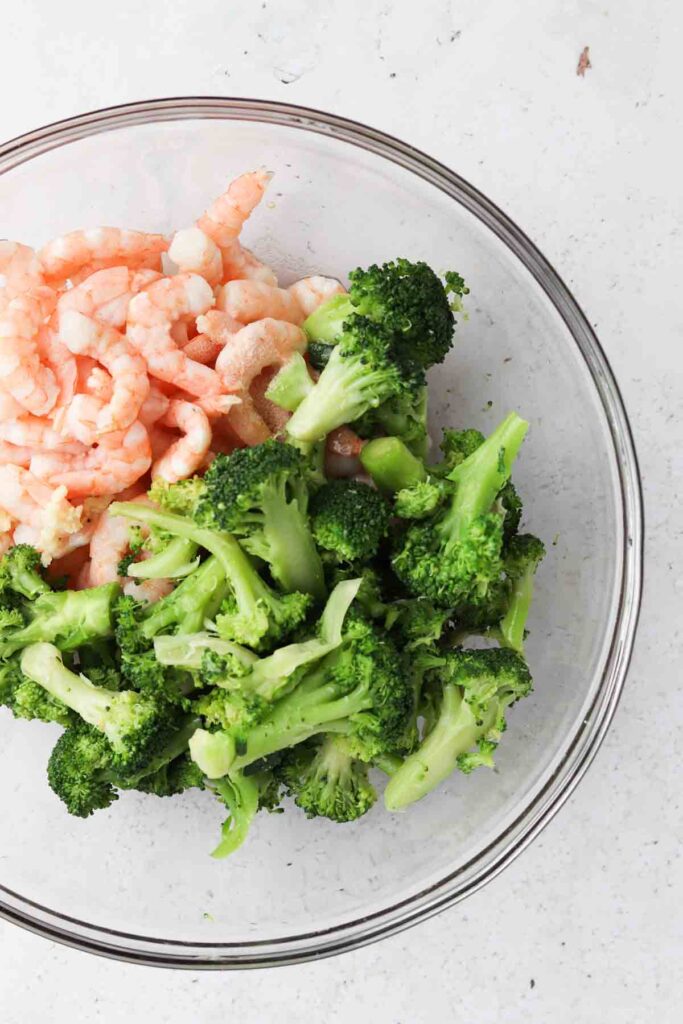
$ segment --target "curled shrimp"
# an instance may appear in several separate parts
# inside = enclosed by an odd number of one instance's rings
[[[262,198],[268,183],[272,175],[263,169],[243,174],[234,180],[223,194],[211,204],[203,216],[198,219],[196,226],[219,246],[227,246],[238,237],[243,225]]]
[[[69,310],[75,310],[88,317],[121,330],[126,324],[129,303],[133,296],[163,276],[153,270],[137,270],[124,266],[115,266],[91,274],[79,284],[60,295],[57,309],[59,317]]]
[[[240,330],[243,325],[225,312],[217,310],[211,310],[197,318],[197,328],[200,333],[186,343],[183,347],[184,352],[189,356],[199,362],[206,364],[214,364],[220,352],[230,338]]]
[[[146,362],[120,332],[75,310],[67,310],[60,314],[60,338],[72,353],[97,359],[109,373],[112,383],[112,393],[110,398],[97,414],[95,436],[113,431],[126,429],[136,420],[140,409],[149,392],[149,385]]]
[[[64,438],[55,428],[50,419],[27,414],[21,417],[13,419],[5,419],[0,421],[0,440],[7,442],[15,446],[23,446],[33,450],[55,451],[67,454],[77,454],[83,450],[80,444],[66,442]]]
[[[213,369],[193,361],[178,347],[171,334],[174,322],[190,317],[195,318],[207,312],[214,303],[213,293],[208,283],[197,274],[180,274],[158,281],[132,299],[129,307],[127,336],[132,344],[143,357],[152,376],[172,384],[194,395],[209,395],[221,393],[221,380]]]
[[[60,389],[53,371],[41,361],[38,343],[38,336],[45,318],[45,310],[40,301],[29,292],[11,300],[0,317],[0,389],[8,394],[28,412],[40,416],[47,414],[54,406],[60,393]]]
[[[163,455],[152,465],[152,479],[160,477],[172,483],[193,475],[203,463],[211,444],[212,433],[208,418],[205,412],[195,404],[180,400],[172,400],[166,413],[161,421],[163,426],[181,430],[184,436],[175,440]]]
[[[130,539],[130,520],[112,516],[105,510],[99,518],[90,542],[90,557],[89,586],[98,586],[119,580],[118,565],[129,549]],[[135,501],[149,503],[146,494],[135,496]]]
[[[272,319],[266,319],[243,328],[230,338],[217,359],[216,368],[227,391],[239,395],[242,403],[230,411],[229,420],[236,433],[244,443],[251,445],[261,443],[272,435],[266,423],[256,410],[249,389],[255,378],[267,367],[284,365],[294,352],[303,352],[306,347],[306,337],[301,329],[289,323]]]
[[[41,552],[43,561],[47,566],[52,558],[64,553],[65,543],[71,535],[77,534],[81,528],[82,509],[71,504],[67,499],[67,491],[65,486],[53,486],[36,478],[31,472],[17,465],[1,465],[0,470],[0,496],[1,506],[5,513],[20,524],[14,531],[15,542],[30,542]]]
[[[221,251],[211,237],[198,227],[193,227],[176,231],[168,251],[169,258],[176,264],[180,272],[196,273],[204,277],[211,286],[215,286],[221,282],[223,273],[223,264]]]
[[[75,393],[78,379],[78,367],[77,360],[61,342],[51,320],[49,324],[45,324],[39,331],[36,340],[37,351],[41,362],[51,370],[55,378],[58,388],[58,394],[51,415],[54,415],[55,409],[62,409],[66,407]]]
[[[103,267],[118,265],[137,267],[149,259],[155,261],[168,247],[168,240],[162,235],[109,227],[72,231],[50,242],[41,249],[38,255],[47,282],[62,282],[73,278],[76,273],[86,271],[90,274]]]
[[[218,309],[225,312],[244,325],[265,318],[276,319],[299,325],[304,321],[305,317],[297,297],[287,289],[282,289],[254,280],[231,280],[221,287],[217,295],[216,305]]]
[[[170,402],[169,397],[158,387],[156,383],[151,383],[148,395],[140,408],[139,418],[143,425],[148,428],[155,424],[164,416],[168,409]]]
[[[335,279],[317,275],[304,278],[290,285],[287,290],[296,300],[305,319],[329,299],[335,295],[345,294],[347,290]]]
[[[44,313],[48,315],[54,305],[55,296],[52,289],[47,286],[39,258],[33,249],[20,243],[9,241],[0,241],[0,273],[5,277],[4,295],[6,303],[29,292],[39,302]]]
[[[0,440],[0,466],[8,465],[14,465],[27,469],[34,454],[33,449],[25,446],[18,446],[11,443]]]
[[[141,422],[137,421],[126,430],[116,431],[103,435],[95,445],[80,455],[35,454],[31,462],[30,470],[37,477],[55,486],[64,486],[70,496],[78,497],[110,495],[116,494],[132,485],[146,473],[151,464],[151,448],[147,431]]]
[[[248,249],[242,246],[239,241],[236,239],[228,245],[221,248],[223,282],[238,279],[247,280],[255,280],[274,287],[278,285],[277,277],[272,269],[261,261]]]

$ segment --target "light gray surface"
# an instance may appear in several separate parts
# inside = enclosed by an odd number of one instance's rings
[[[153,971],[106,962],[55,946],[4,924],[0,926],[0,1004],[5,1024],[49,1017],[51,1021],[221,1021],[238,1011],[241,1021],[373,1020],[379,1024],[449,1020],[612,1024],[673,1021],[682,990],[680,815],[676,792],[681,725],[679,627],[683,580],[680,514],[683,314],[680,283],[682,261],[680,191],[680,61],[682,15],[677,3],[506,2],[424,3],[359,3],[355,20],[348,4],[324,16],[311,1],[261,4],[178,0],[174,5],[121,0],[112,12],[80,1],[51,6],[25,0],[5,16],[5,46],[0,68],[3,137],[88,108],[150,96],[190,93],[252,95],[308,104],[358,118],[404,138],[451,165],[500,204],[540,245],[586,308],[622,385],[644,469],[648,524],[646,603],[629,682],[611,733],[586,780],[536,844],[484,891],[439,918],[379,945],[324,963],[260,974],[206,975]],[[594,66],[582,80],[574,74],[579,53],[589,43]]]

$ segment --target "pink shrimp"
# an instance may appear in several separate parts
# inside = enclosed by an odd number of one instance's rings
[[[29,293],[11,300],[0,317],[0,389],[9,394],[28,412],[38,416],[47,414],[55,405],[60,389],[53,371],[41,362],[37,338],[41,329],[46,313],[40,301]]]
[[[227,246],[238,237],[243,225],[262,198],[268,183],[272,175],[264,170],[259,170],[243,174],[234,180],[220,197],[212,203],[205,213],[197,222],[197,226],[219,246]]]
[[[61,294],[58,303],[58,316],[62,315],[68,310],[76,310],[85,316],[121,330],[126,324],[129,303],[132,297],[144,288],[160,279],[162,275],[152,270],[135,270],[125,266],[114,266],[91,274],[76,286]]]
[[[149,382],[145,360],[135,350],[123,334],[113,328],[92,319],[75,310],[67,310],[60,315],[60,338],[71,352],[78,355],[87,355],[98,360],[106,369],[111,377],[113,388],[111,397],[97,415],[95,436],[127,428],[136,420],[141,407],[149,392]]]
[[[164,426],[181,430],[184,436],[174,441],[161,458],[156,461],[152,467],[152,479],[160,477],[172,483],[193,475],[202,464],[211,445],[212,433],[208,418],[205,412],[195,404],[179,400],[172,400],[168,410],[161,421]]]
[[[41,362],[52,370],[59,390],[51,415],[58,409],[66,407],[76,391],[78,372],[78,366],[77,361],[59,339],[51,320],[49,324],[44,325],[39,331],[36,340],[37,349]]]
[[[107,510],[100,517],[90,542],[90,566],[88,582],[91,587],[119,581],[118,564],[129,550],[131,525],[130,521],[122,517],[111,516]],[[135,496],[135,501],[148,501],[145,494]]]
[[[303,352],[306,347],[306,337],[301,329],[289,323],[272,319],[266,319],[243,328],[232,337],[221,351],[216,363],[216,370],[220,375],[226,391],[239,395],[242,402],[228,413],[231,424],[242,441],[251,445],[261,443],[271,436],[271,431],[256,410],[249,389],[254,379],[267,367],[284,365],[294,352]]]
[[[0,420],[0,440],[7,442],[15,446],[23,446],[34,450],[39,449],[46,451],[56,451],[66,454],[77,454],[82,452],[82,446],[77,443],[68,443],[56,429],[50,419],[27,414],[18,418]]]
[[[168,251],[169,258],[176,264],[180,272],[196,273],[204,277],[211,286],[218,285],[222,281],[223,267],[221,251],[211,237],[198,227],[191,227],[177,232],[174,236]]]
[[[56,486],[64,485],[70,496],[79,497],[109,495],[116,494],[138,481],[147,471],[151,464],[151,448],[147,431],[140,421],[136,421],[128,429],[109,433],[100,438],[97,444],[81,455],[57,456],[50,454],[36,454],[32,459],[30,469],[35,476]]]
[[[345,294],[347,290],[335,279],[317,275],[301,279],[291,285],[287,290],[297,301],[305,319],[329,299],[335,295]]]
[[[274,287],[278,285],[277,277],[273,270],[254,256],[250,250],[242,246],[240,242],[236,239],[227,246],[221,248],[223,271],[223,282],[238,279],[255,280]]]
[[[7,465],[13,465],[28,469],[32,457],[34,453],[33,449],[25,446],[18,446],[8,442],[0,441],[0,466]]]
[[[33,249],[20,243],[9,241],[0,241],[0,272],[5,278],[5,286],[4,293],[7,301],[29,292],[35,295],[44,297],[49,304],[51,300],[52,289],[46,287],[44,274],[38,257]]]
[[[229,339],[241,329],[243,325],[228,314],[218,310],[211,310],[197,318],[197,327],[200,333],[186,343],[183,347],[184,352],[190,357],[201,363],[213,365],[220,352]]]
[[[52,486],[40,480],[29,471],[18,465],[0,465],[0,508],[20,524],[14,531],[15,542],[30,542],[42,553],[44,564],[48,564],[52,558],[64,552],[64,546],[70,535],[77,534],[81,527],[82,509],[69,503],[65,486]]]
[[[151,258],[154,262],[168,247],[168,239],[161,235],[110,227],[102,227],[90,229],[73,231],[50,242],[42,248],[38,255],[47,282],[62,282],[85,270],[91,273],[108,266],[121,265],[137,268]]]
[[[129,306],[127,337],[143,357],[152,376],[175,385],[193,395],[209,395],[221,393],[221,382],[214,370],[190,359],[172,338],[171,329],[174,322],[189,317],[196,318],[210,309],[214,301],[213,293],[207,282],[197,274],[181,274],[162,279],[134,297]]]
[[[170,402],[169,397],[160,389],[156,383],[151,383],[149,392],[140,410],[139,418],[145,427],[149,427],[156,423],[164,416],[168,409]]]
[[[218,292],[216,303],[218,309],[224,311],[244,325],[261,319],[268,318],[280,320],[299,325],[304,321],[305,317],[297,297],[287,289],[282,289],[254,280],[233,280],[227,282]]]

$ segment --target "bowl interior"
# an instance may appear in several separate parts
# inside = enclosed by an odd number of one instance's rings
[[[71,935],[104,929],[134,937],[108,940],[126,948],[140,940],[180,942],[196,949],[269,942],[337,929],[377,914],[399,914],[411,899],[445,883],[452,892],[466,885],[564,761],[570,741],[597,695],[611,644],[622,580],[623,516],[617,461],[602,398],[568,327],[536,279],[491,229],[445,192],[388,159],[337,138],[283,125],[200,118],[127,126],[62,145],[0,175],[1,235],[37,245],[71,228],[110,224],[167,232],[190,223],[235,174],[261,164],[276,172],[266,199],[244,230],[245,242],[275,267],[285,283],[312,272],[342,277],[349,268],[401,255],[423,259],[439,270],[460,269],[472,289],[453,353],[431,376],[431,421],[435,440],[442,426],[474,425],[487,432],[513,407],[531,421],[531,430],[514,476],[526,504],[525,524],[546,539],[549,554],[539,574],[527,653],[537,686],[533,695],[512,711],[494,771],[455,778],[408,813],[391,816],[379,805],[358,824],[341,827],[305,819],[300,812],[260,816],[245,847],[226,863],[208,858],[221,821],[221,808],[208,795],[191,793],[170,802],[132,794],[85,822],[68,817],[45,783],[45,762],[58,731],[40,724],[16,722],[0,711],[0,882],[15,907],[33,906],[72,920],[61,924]]]

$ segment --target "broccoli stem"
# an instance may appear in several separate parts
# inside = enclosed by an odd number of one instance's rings
[[[44,642],[55,642],[62,650],[70,651],[100,638],[111,636],[113,631],[112,614],[113,602],[121,591],[117,582],[79,591],[70,590],[41,594],[25,609],[32,619],[28,624],[0,639],[0,656],[4,658],[33,643]]]
[[[391,811],[401,810],[425,796],[456,770],[460,755],[467,753],[487,730],[495,718],[496,700],[492,701],[485,722],[478,722],[469,705],[464,699],[461,687],[445,683],[438,720],[416,752],[409,755],[391,776],[384,793],[385,806]]]
[[[314,386],[305,360],[301,354],[297,352],[290,359],[279,371],[272,380],[265,394],[266,398],[287,411],[294,412]]]
[[[205,620],[211,617],[215,610],[215,601],[218,596],[219,605],[223,594],[225,576],[222,565],[215,556],[211,556],[190,576],[185,578],[169,595],[151,605],[140,626],[141,632],[147,639],[151,639],[166,628],[177,625],[180,633],[194,633],[203,628]]]
[[[199,563],[197,556],[197,544],[190,540],[176,536],[159,552],[144,560],[131,563],[128,570],[128,576],[137,579],[151,579],[180,578],[188,575],[196,569]]]
[[[323,566],[311,532],[296,500],[288,501],[284,494],[265,487],[263,494],[264,533],[270,553],[271,570],[284,590],[290,593],[297,591],[310,594],[318,601],[324,600],[326,591]]]
[[[260,601],[267,606],[271,595],[269,589],[259,576],[249,558],[232,535],[224,532],[219,532],[197,526],[190,519],[174,514],[131,502],[118,502],[110,506],[110,514],[123,516],[161,529],[194,542],[212,553],[219,561],[234,593],[238,607],[243,614],[255,611]]]
[[[535,564],[527,569],[519,578],[513,581],[507,612],[499,623],[500,636],[502,645],[513,649],[522,655],[524,648],[525,628],[530,609],[533,594],[536,565]]]
[[[115,724],[117,704],[125,705],[124,713],[127,717],[131,715],[126,700],[128,695],[125,691],[120,693],[93,685],[85,676],[76,674],[68,669],[63,663],[60,651],[51,643],[36,643],[26,648],[21,657],[21,669],[25,676],[42,686],[51,695],[61,701],[74,711],[85,721],[109,737],[110,726]]]
[[[395,492],[411,487],[427,478],[427,473],[424,464],[407,447],[398,437],[384,437],[373,439],[364,445],[360,454],[360,462],[381,490]]]
[[[317,442],[336,428],[354,421],[371,407],[375,407],[392,393],[387,387],[387,376],[385,372],[371,369],[359,355],[344,355],[342,346],[335,346],[326,366],[316,384],[294,413],[287,425],[287,434],[297,442]]]
[[[304,322],[303,328],[310,341],[319,342],[332,345],[338,340],[342,332],[344,320],[355,311],[350,298],[346,293],[333,296],[311,314]]]
[[[253,820],[259,808],[260,785],[257,776],[245,776],[241,773],[235,772],[228,777],[212,780],[210,787],[228,808],[229,816],[222,826],[220,843],[211,853],[212,858],[221,859],[227,857],[241,846],[246,838]]]
[[[457,489],[449,510],[443,520],[442,528],[453,542],[461,540],[465,535],[470,524],[476,517],[489,511],[502,487],[510,477],[512,466],[530,425],[514,412],[509,414],[485,441],[472,454],[449,473],[448,479],[456,483]]]

